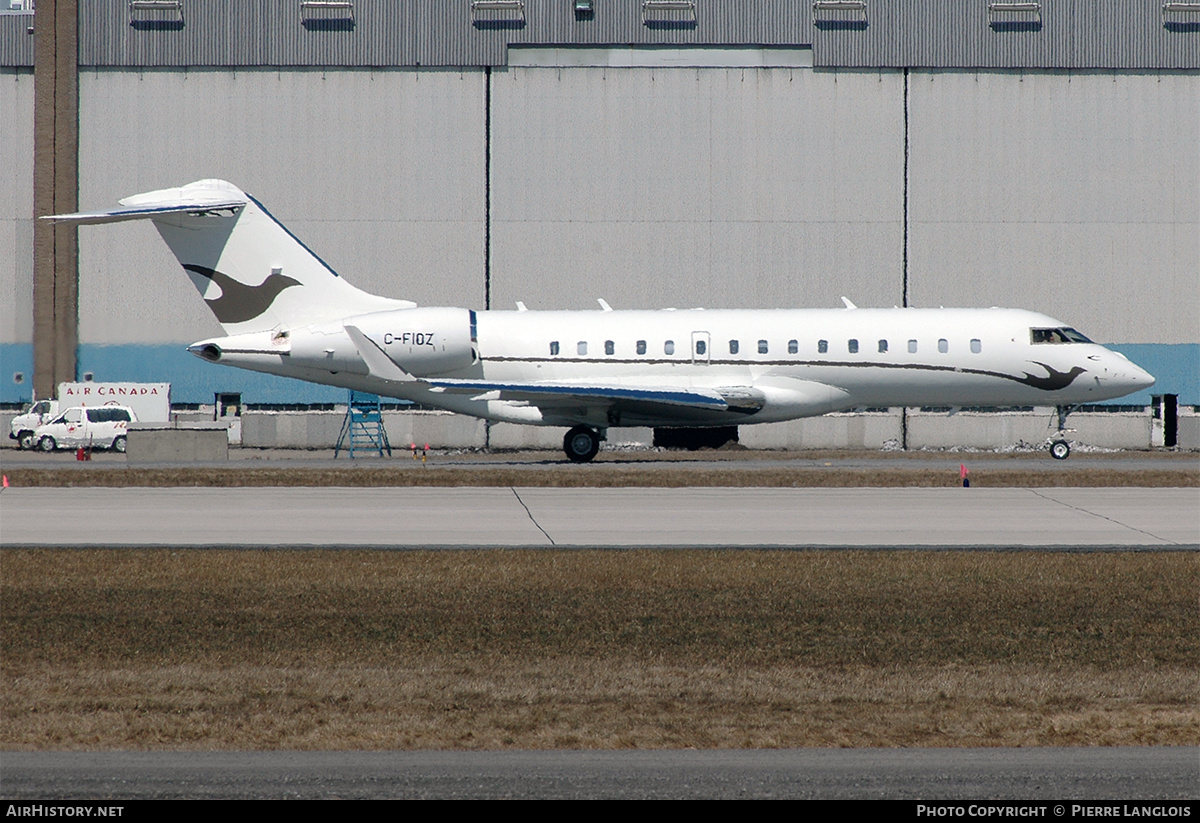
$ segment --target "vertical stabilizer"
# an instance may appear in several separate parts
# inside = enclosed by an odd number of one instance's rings
[[[256,200],[228,182],[204,179],[179,188],[139,194],[120,201],[122,208],[99,212],[51,217],[86,224],[150,218],[228,335],[289,329],[363,313],[415,306],[410,302],[371,295],[351,286],[269,214]]]

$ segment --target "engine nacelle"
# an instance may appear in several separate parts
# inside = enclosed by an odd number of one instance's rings
[[[340,323],[332,323],[292,330],[286,341],[291,361],[294,365],[337,373],[345,372],[357,374],[367,374],[369,370]]]
[[[422,377],[444,374],[468,367],[477,361],[474,312],[468,309],[454,308],[421,307],[369,314],[345,319],[343,324],[355,326],[384,352],[394,363],[413,376]]]

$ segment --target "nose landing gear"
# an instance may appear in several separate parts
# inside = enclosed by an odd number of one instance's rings
[[[1065,435],[1075,430],[1066,428],[1067,417],[1074,408],[1070,406],[1057,406],[1055,411],[1057,422],[1057,430],[1056,434],[1048,438],[1049,450],[1052,457],[1057,460],[1064,460],[1068,458],[1071,450]]]

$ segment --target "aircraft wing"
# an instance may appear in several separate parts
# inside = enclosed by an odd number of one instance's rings
[[[548,414],[583,418],[590,412],[636,420],[690,421],[701,420],[718,420],[728,414],[749,414],[760,410],[764,403],[763,394],[750,387],[668,387],[580,382],[513,383],[454,379],[427,379],[428,384],[438,391],[468,395],[474,398],[522,402],[538,407]]]

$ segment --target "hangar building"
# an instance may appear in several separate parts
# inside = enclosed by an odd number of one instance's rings
[[[79,230],[76,268],[69,240],[35,237],[35,191],[57,211],[108,207],[128,195],[216,176],[247,190],[346,279],[365,290],[431,305],[588,309],[603,297],[615,307],[834,307],[844,294],[860,306],[1016,306],[1044,311],[1125,353],[1160,378],[1155,390],[1200,405],[1200,3],[1153,0],[815,0],[133,0],[38,0],[0,0],[17,8],[0,16],[0,402],[27,399],[34,385],[90,374],[101,380],[171,381],[176,402],[212,402],[214,391],[239,391],[251,403],[320,403],[343,399],[344,391],[209,365],[187,354],[184,346],[221,330],[152,228],[142,222]],[[34,96],[35,57],[48,67],[43,96]]]

